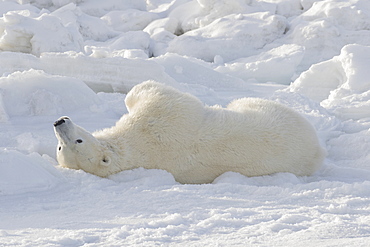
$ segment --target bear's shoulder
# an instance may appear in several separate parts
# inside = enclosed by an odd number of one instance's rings
[[[130,114],[144,114],[142,113],[158,115],[159,113],[168,114],[177,110],[182,110],[186,112],[190,109],[199,109],[203,107],[203,105],[200,100],[193,96],[189,94],[181,92],[171,87],[164,84],[153,81],[147,81],[134,87],[127,95],[125,101],[126,106]]]

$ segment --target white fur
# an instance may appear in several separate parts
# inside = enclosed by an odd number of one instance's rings
[[[91,134],[65,118],[65,122],[55,127],[56,136],[59,140],[57,158],[60,165],[71,168],[78,169],[103,177],[125,170],[140,167],[151,169],[163,169],[173,174],[176,180],[181,183],[210,183],[217,177],[225,172],[230,171],[238,172],[247,176],[255,176],[266,175],[279,172],[289,172],[300,176],[309,175],[316,171],[324,159],[325,153],[320,146],[314,129],[301,115],[280,104],[266,100],[254,98],[245,98],[233,101],[227,108],[205,106],[194,96],[180,92],[170,87],[155,82],[149,81],[136,86],[128,93],[125,102],[129,112],[118,121],[115,126]],[[75,142],[81,138],[82,143]]]

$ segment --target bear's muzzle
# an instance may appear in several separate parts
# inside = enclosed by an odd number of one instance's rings
[[[64,123],[65,123],[65,119],[70,119],[67,117],[61,117],[61,118],[54,122],[54,127],[58,126]]]

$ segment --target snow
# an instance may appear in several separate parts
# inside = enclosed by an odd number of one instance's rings
[[[189,31],[169,42],[169,46],[167,51],[177,53],[183,55],[188,55],[199,58],[206,61],[212,62],[217,54],[226,60],[226,62],[242,57],[247,57],[253,55],[266,45],[278,38],[284,33],[286,26],[286,20],[283,16],[273,15],[268,12],[259,12],[250,14],[233,14],[222,17],[203,27]]]
[[[370,73],[368,68],[370,53],[370,3],[366,0],[114,0],[103,1],[58,0],[2,0],[0,6],[0,246],[367,246],[370,239],[370,154]],[[247,177],[231,172],[224,173],[211,184],[195,185],[178,184],[167,171],[138,169],[124,171],[104,179],[84,172],[59,167],[55,158],[56,141],[52,124],[59,116],[68,115],[78,124],[91,131],[112,126],[127,110],[124,104],[125,95],[134,85],[149,79],[157,80],[199,97],[205,104],[226,106],[231,100],[242,97],[260,97],[280,102],[298,111],[309,120],[316,129],[321,143],[328,155],[323,165],[312,177],[298,177],[288,172],[259,177]]]
[[[51,115],[65,114],[73,112],[77,110],[81,111],[97,109],[101,103],[97,95],[81,80],[74,78],[48,75],[41,70],[32,70],[21,72],[15,72],[6,77],[0,78],[0,86],[3,95],[2,98],[7,117],[20,116]]]
[[[331,59],[314,65],[308,70],[303,73],[291,86],[292,91],[296,91],[306,95],[322,104],[326,109],[330,109],[337,116],[344,119],[360,119],[369,117],[370,110],[369,93],[370,83],[368,77],[368,68],[367,66],[370,62],[370,47],[363,46],[355,44],[351,44],[343,47],[339,56],[336,56]],[[332,73],[318,73],[318,71],[329,71]]]

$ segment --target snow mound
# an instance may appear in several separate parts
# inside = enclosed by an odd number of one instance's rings
[[[292,44],[286,44],[259,54],[257,55],[238,59],[217,68],[216,71],[234,76],[234,77],[241,78],[246,81],[253,79],[257,80],[262,83],[267,82],[273,82],[289,85],[304,55],[304,47]]]
[[[183,55],[192,56],[207,61],[214,61],[214,57],[217,55],[221,56],[225,61],[230,61],[240,57],[245,57],[254,55],[267,44],[282,36],[286,28],[286,20],[283,16],[272,15],[268,12],[259,12],[250,14],[232,14],[216,20],[206,26],[185,33],[169,42],[168,52],[174,52]]]
[[[97,112],[101,103],[96,94],[81,81],[75,78],[49,75],[42,71],[36,70],[31,70],[22,72],[15,72],[6,77],[0,77],[0,90],[2,101],[3,109],[6,113],[8,117],[19,116],[55,115],[66,115],[72,112],[79,111],[90,112],[92,111]]]
[[[29,10],[20,10],[18,11],[9,11],[0,18],[0,50],[20,52],[31,53],[35,55],[39,55],[43,52],[54,51],[64,52],[65,51],[81,51],[83,41],[81,36],[75,26],[65,26],[58,17],[52,15],[47,13],[36,13]]]
[[[370,72],[368,68],[370,61],[370,47],[358,45],[347,45],[341,50],[341,54],[327,61],[313,65],[310,69],[302,74],[290,87],[291,91],[301,93],[318,102],[325,108],[334,112],[336,116],[345,119],[357,119],[370,117]]]
[[[329,59],[338,54],[344,45],[356,43],[358,44],[367,45],[370,43],[370,6],[367,0],[332,0],[328,1],[311,1],[312,5],[307,11],[292,20],[287,36],[284,40],[289,41],[295,44],[303,46],[307,49],[303,62],[302,67],[307,68],[312,64]]]
[[[26,155],[14,150],[1,149],[0,152],[0,195],[22,194],[27,192],[44,191],[49,190],[57,185],[61,182],[61,177],[56,169],[46,160],[36,153],[33,153]]]

